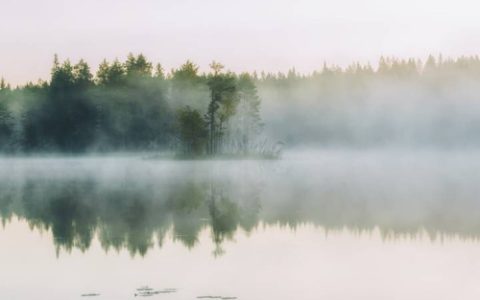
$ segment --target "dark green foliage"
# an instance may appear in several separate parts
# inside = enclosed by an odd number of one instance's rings
[[[190,106],[191,108],[196,109],[204,113],[209,101],[209,93],[207,85],[205,83],[205,77],[198,74],[199,67],[188,60],[179,69],[172,70],[171,77],[169,81],[171,89],[170,90],[170,98],[172,107],[176,110],[180,109],[186,106]]]
[[[73,67],[68,60],[61,65],[55,57],[50,85],[47,89],[46,96],[35,103],[35,108],[28,117],[26,132],[29,141],[28,148],[38,150],[51,150],[53,149],[64,152],[80,152],[87,149],[94,137],[94,132],[96,116],[96,110],[91,98],[88,95],[89,88],[93,85],[92,77],[88,65],[81,61]]]
[[[151,77],[153,68],[151,62],[148,62],[146,58],[141,54],[136,57],[132,54],[129,54],[125,63],[125,71],[128,78],[135,80]]]
[[[103,72],[116,74],[108,79],[99,81],[99,85],[90,91],[90,95],[95,101],[98,114],[96,132],[96,148],[102,150],[133,150],[158,148],[166,145],[173,126],[173,116],[167,104],[166,97],[167,88],[163,79],[157,76],[152,77],[152,64],[146,61],[142,54],[137,57],[130,55],[121,74],[116,62],[110,67],[104,67]],[[111,72],[112,67],[116,70]],[[97,73],[97,78],[101,77]],[[109,64],[104,62],[105,66]]]
[[[0,82],[0,150],[14,149],[29,152],[49,152],[80,153],[88,151],[124,151],[155,150],[176,146],[183,155],[219,154],[222,150],[222,144],[225,140],[229,120],[234,116],[240,99],[237,90],[258,100],[255,87],[243,74],[239,79],[234,73],[222,73],[223,66],[217,63],[211,65],[213,74],[199,74],[199,67],[190,61],[166,75],[160,63],[155,66],[142,55],[129,54],[125,62],[116,59],[112,62],[105,60],[100,64],[95,76],[86,62],[81,60],[74,65],[68,60],[62,62],[55,56],[49,82],[29,83],[12,91],[2,78]]]
[[[224,134],[224,126],[226,122],[235,112],[236,104],[238,103],[236,80],[235,74],[230,73],[224,74],[220,73],[223,68],[221,64],[214,62],[210,65],[214,73],[209,76],[207,84],[208,84],[210,91],[210,102],[208,106],[207,116],[206,114],[209,130],[209,134],[208,153],[211,155],[217,154],[220,150],[221,140]]]
[[[13,134],[13,118],[8,108],[7,95],[9,92],[3,84],[3,79],[0,85],[0,150],[8,150],[11,146],[11,138]]]
[[[124,65],[122,64],[116,59],[113,63],[109,63],[105,60],[100,64],[99,69],[96,76],[97,78],[97,84],[105,86],[120,86],[124,84],[126,80],[126,74]]]
[[[196,155],[196,156],[204,154],[205,146],[207,142],[208,133],[207,130],[207,125],[202,116],[198,111],[191,108],[187,106],[179,111],[177,115],[177,129],[180,146],[182,154],[187,156],[192,155]]]
[[[177,83],[192,84],[199,81],[199,78],[198,73],[199,67],[195,64],[189,60],[183,64],[179,69],[173,71],[172,74],[172,79]]]
[[[153,68],[143,55],[134,56],[130,54],[124,64],[117,60],[110,63],[103,60],[95,77],[93,76],[87,63],[81,59],[77,64],[71,64],[69,60],[62,62],[55,56],[49,83],[28,84],[24,87],[9,91],[4,81],[0,82],[0,138],[1,145],[12,144],[20,144],[17,148],[29,152],[37,152],[48,151],[74,153],[89,151],[121,151],[153,149],[167,146],[173,133],[175,116],[168,106],[166,93],[168,88],[161,67],[157,69],[155,76],[152,75]],[[16,107],[17,111],[15,117],[9,107]],[[18,124],[18,135],[14,129],[14,124]],[[3,146],[0,150],[5,150]]]

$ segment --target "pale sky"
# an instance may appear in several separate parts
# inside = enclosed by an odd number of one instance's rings
[[[143,53],[154,62],[160,62],[168,69],[178,66],[187,59],[193,60],[206,70],[212,60],[220,61],[233,71],[285,71],[294,66],[299,72],[310,72],[321,67],[324,62],[344,66],[355,61],[376,63],[381,55],[403,57],[413,56],[423,58],[430,53],[451,56],[480,54],[480,1],[476,0],[239,0],[81,0],[0,0],[0,76],[15,84],[48,77],[54,53],[58,53],[61,59],[68,58],[74,61],[84,57],[94,69],[102,59],[125,58],[129,52]]]

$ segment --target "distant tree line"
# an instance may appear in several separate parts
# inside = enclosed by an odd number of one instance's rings
[[[430,55],[424,60],[414,58],[406,59],[383,57],[375,65],[354,63],[346,67],[324,64],[319,66],[319,70],[308,74],[302,74],[293,69],[285,73],[265,73],[253,74],[262,102],[262,118],[265,124],[263,134],[273,140],[282,140],[289,146],[302,146],[352,147],[356,148],[393,146],[408,147],[432,147],[451,148],[480,147],[480,56],[465,56],[454,58]]]
[[[198,66],[189,61],[166,75],[160,63],[155,66],[142,55],[130,54],[124,63],[117,60],[110,62],[103,60],[94,76],[88,64],[83,59],[74,65],[68,60],[62,62],[55,56],[50,80],[12,88],[2,79],[0,83],[0,150],[4,152],[53,152],[80,153],[88,151],[127,151],[173,149],[183,155],[216,155],[235,145],[237,151],[248,151],[249,144],[261,126],[259,111],[260,100],[252,77],[247,74],[236,74],[223,71],[223,66],[217,62],[212,63],[212,73],[200,74]],[[230,128],[235,128],[235,135],[230,133]],[[238,124],[237,119],[249,120]]]
[[[451,58],[429,56],[425,61],[414,59],[381,58],[377,66],[355,63],[345,68],[325,64],[317,71],[307,74],[300,74],[293,69],[286,73],[249,73],[237,74],[226,71],[221,64],[213,62],[209,73],[200,73],[198,66],[190,61],[166,73],[160,64],[155,65],[142,55],[130,54],[125,61],[103,61],[94,75],[87,63],[81,60],[75,64],[55,58],[50,79],[13,88],[2,79],[0,83],[0,152],[65,152],[69,153],[173,149],[182,156],[215,155],[225,153],[247,154],[264,150],[269,141],[283,141],[290,145],[303,145],[308,144],[361,146],[395,144],[480,145],[480,105],[476,102],[480,91],[480,60],[478,56]],[[262,110],[260,119],[260,97]]]

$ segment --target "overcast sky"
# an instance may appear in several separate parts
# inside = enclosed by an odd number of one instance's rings
[[[480,1],[466,0],[281,0],[121,0],[0,0],[0,75],[15,84],[39,78],[47,79],[54,53],[58,53],[61,58],[70,58],[74,61],[84,57],[94,68],[103,59],[124,58],[130,52],[146,54],[153,62],[161,62],[167,69],[178,66],[187,59],[192,59],[205,70],[211,60],[218,60],[234,71],[285,71],[294,66],[300,72],[310,72],[321,67],[324,61],[331,64],[345,65],[354,61],[375,63],[381,55],[404,57],[413,56],[423,58],[431,53],[449,56],[467,55],[480,53]]]

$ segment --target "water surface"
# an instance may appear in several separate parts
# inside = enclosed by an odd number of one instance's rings
[[[155,291],[172,291],[149,296],[153,299],[195,299],[201,296],[235,297],[247,299],[479,299],[480,289],[477,284],[480,273],[480,184],[480,154],[472,152],[424,151],[326,151],[288,153],[281,161],[188,161],[146,160],[136,157],[113,157],[0,159],[0,214],[3,227],[0,231],[0,298],[5,299],[134,299],[140,287],[149,286]],[[100,294],[92,297],[81,297],[87,294]]]

